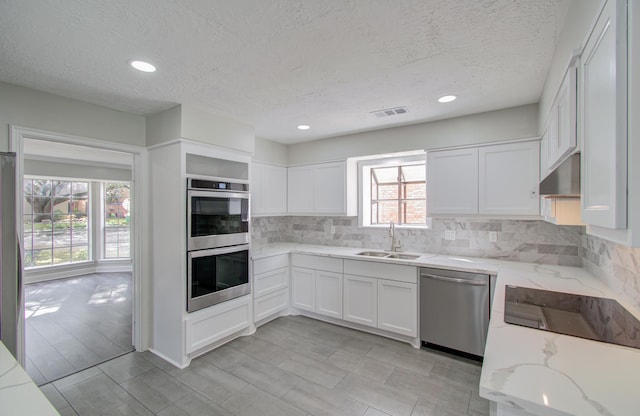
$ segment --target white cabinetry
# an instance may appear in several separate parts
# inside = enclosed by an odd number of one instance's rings
[[[344,320],[372,327],[377,327],[377,305],[378,299],[377,292],[378,288],[377,283],[377,279],[368,277],[346,274],[344,276]]]
[[[340,319],[343,317],[343,277],[342,273],[323,271],[316,271],[316,312],[325,315]]]
[[[458,149],[432,152],[427,153],[427,201],[428,207],[427,211],[429,215],[440,214],[477,214],[478,210],[478,148],[473,148]]]
[[[328,257],[293,254],[291,261],[292,266],[291,275],[292,288],[291,305],[297,309],[309,311],[339,319],[342,319],[342,292],[343,278],[342,274],[343,260]]]
[[[377,292],[378,296],[378,328],[392,332],[402,334],[411,337],[417,337],[417,285],[413,283],[400,282],[391,280],[379,279]]]
[[[369,326],[413,338],[417,338],[417,268],[413,266],[391,264],[366,261],[344,260],[344,275],[345,289],[344,302],[345,320]]]
[[[428,152],[427,161],[427,202],[429,215],[465,214],[534,216],[539,214],[538,184],[539,180],[539,144],[537,140],[457,149],[434,151]]]
[[[355,192],[347,192],[353,186],[357,186],[352,169],[346,169],[351,165],[344,161],[298,166],[288,168],[288,213],[302,215],[355,215],[357,196]]]
[[[250,188],[251,194],[251,216],[272,215],[286,215],[287,211],[287,168],[258,162],[252,162],[251,184]]]
[[[538,181],[539,175],[539,143],[534,141],[479,147],[479,214],[498,215],[537,215],[539,211]]]
[[[153,323],[151,351],[179,367],[187,366],[192,358],[245,331],[249,332],[251,325],[251,296],[249,295],[191,313],[186,313],[187,283],[186,211],[187,207],[186,186],[188,177],[208,177],[222,180],[249,183],[250,155],[183,140],[176,141],[149,148],[150,184],[150,205],[154,209],[149,213],[152,233],[150,252],[153,289]]]
[[[298,166],[288,168],[288,213],[296,214],[305,213],[314,213],[314,166],[310,166]]]
[[[625,229],[627,225],[627,89],[627,2],[620,0],[608,0],[605,5],[585,46],[581,60],[582,113],[581,120],[583,146],[581,183],[582,187],[582,218],[585,223],[610,229]]]
[[[577,143],[577,136],[576,132],[577,122],[577,79],[576,68],[574,63],[575,57],[566,72],[562,83],[551,106],[547,122],[546,130],[541,141],[540,157],[541,161],[541,172],[540,177],[542,179],[570,155],[576,151]]]
[[[274,256],[258,259],[253,261],[253,288],[254,306],[253,310],[254,318],[254,322],[261,324],[267,322],[268,318],[273,318],[278,316],[289,307],[289,295],[288,291],[289,283],[289,254],[282,254]]]

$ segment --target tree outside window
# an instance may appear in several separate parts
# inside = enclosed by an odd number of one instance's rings
[[[80,262],[89,260],[89,182],[56,180],[45,178],[24,179],[23,236],[24,240],[24,267],[28,268]]]
[[[104,182],[104,258],[109,259],[130,258],[130,211],[131,207],[130,200],[130,183],[126,182]]]

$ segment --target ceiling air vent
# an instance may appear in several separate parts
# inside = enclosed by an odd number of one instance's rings
[[[406,107],[394,107],[396,108],[391,108],[374,111],[373,111],[369,113],[373,115],[378,118],[385,117],[399,115],[407,113],[408,111]]]

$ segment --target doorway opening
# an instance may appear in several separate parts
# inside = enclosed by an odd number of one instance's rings
[[[134,350],[146,350],[143,325],[135,325],[143,319],[143,283],[140,250],[142,232],[139,211],[143,205],[139,185],[143,182],[141,165],[144,161],[144,149],[23,129],[14,128],[12,137],[18,156],[18,206],[23,277],[22,329],[21,362],[36,384],[42,385]]]

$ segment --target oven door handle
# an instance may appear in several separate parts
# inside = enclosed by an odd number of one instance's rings
[[[245,199],[249,199],[249,193],[243,193],[224,191],[199,191],[189,190],[188,193],[189,197],[217,197],[226,199],[231,198]]]
[[[188,254],[189,258],[197,258],[210,256],[237,252],[249,250],[250,245],[246,244],[247,245],[239,245],[227,247],[220,248],[199,250],[193,251],[189,251]]]

